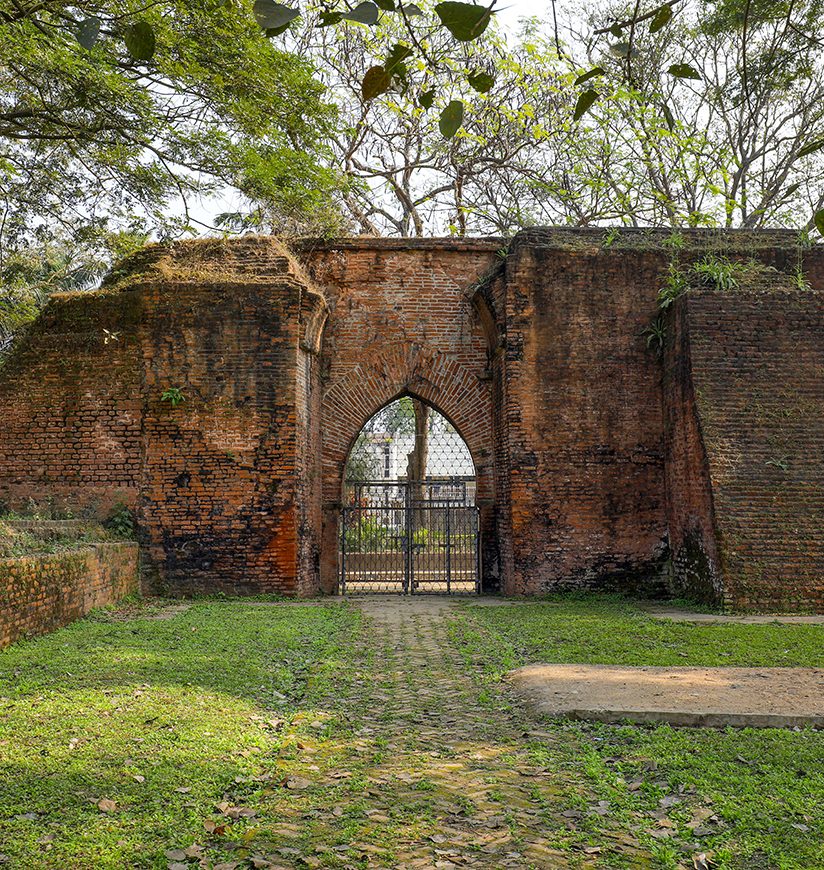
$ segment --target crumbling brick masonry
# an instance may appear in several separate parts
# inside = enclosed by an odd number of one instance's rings
[[[338,523],[344,462],[359,429],[374,412],[399,395],[414,394],[443,412],[464,437],[476,464],[484,589],[526,595],[567,588],[669,591],[739,608],[823,609],[824,605],[824,251],[800,247],[793,233],[685,232],[676,249],[667,231],[623,231],[606,245],[602,230],[533,229],[508,243],[500,239],[445,240],[355,239],[301,243],[288,252],[274,239],[256,237],[149,247],[117,267],[99,292],[57,295],[0,369],[0,502],[22,510],[33,500],[101,519],[120,503],[137,514],[145,583],[173,594],[210,591],[307,595],[335,591],[338,573]],[[674,258],[685,268],[706,255],[741,264],[733,290],[697,284],[661,313],[658,296]]]

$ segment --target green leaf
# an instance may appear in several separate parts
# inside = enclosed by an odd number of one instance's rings
[[[610,32],[616,37],[621,37],[623,32],[623,27],[616,23],[610,27]]]
[[[396,6],[393,0],[375,0],[376,5],[383,11],[396,11]]]
[[[128,51],[134,60],[141,61],[147,61],[151,59],[155,51],[156,44],[154,30],[148,22],[139,21],[126,27],[123,33],[123,37]]]
[[[421,8],[416,4],[412,3],[410,4],[399,4],[398,9],[403,11],[407,17],[421,16],[424,14]]]
[[[467,79],[471,87],[476,91],[480,93],[486,93],[491,89],[494,84],[495,79],[491,74],[484,72],[478,72],[467,75]]]
[[[377,65],[370,68],[364,76],[361,87],[362,96],[364,100],[370,100],[384,92],[388,91],[391,85],[391,76],[383,66]]]
[[[630,53],[630,43],[627,41],[623,41],[614,43],[609,46],[609,50],[615,57],[624,58]]]
[[[598,66],[579,76],[575,79],[574,84],[576,86],[580,85],[597,76],[604,74],[606,72],[602,67]]]
[[[427,90],[429,91],[422,92],[419,97],[419,102],[422,107],[427,110],[432,107],[434,100],[435,93],[434,90]]]
[[[649,32],[651,33],[655,33],[662,29],[672,18],[672,7],[667,4],[658,8],[650,23]]]
[[[573,118],[576,121],[580,119],[598,99],[598,93],[593,89],[589,89],[580,95],[576,103]]]
[[[365,0],[350,12],[342,16],[342,20],[360,23],[366,25],[373,25],[377,22],[379,14],[379,9],[377,5],[369,0]]]
[[[91,50],[98,40],[101,25],[101,21],[97,16],[92,16],[85,19],[79,23],[76,36],[78,42],[85,50]]]
[[[442,136],[446,139],[452,139],[462,125],[464,113],[464,106],[462,101],[458,100],[452,100],[442,111],[439,117],[439,129]]]
[[[674,117],[668,105],[665,102],[662,106],[662,110],[665,120],[670,131],[674,130],[675,122]]]
[[[815,152],[823,148],[824,148],[824,138],[822,138],[811,142],[800,149],[797,156],[802,157]]]
[[[701,75],[695,68],[688,64],[684,63],[671,65],[668,69],[668,73],[674,77],[699,80],[701,79]]]
[[[329,12],[324,11],[320,14],[319,21],[319,26],[324,27],[336,24],[342,20],[343,14],[341,11]]]
[[[821,209],[815,213],[813,217],[813,221],[818,232],[824,237],[824,209]]]
[[[300,11],[271,0],[255,0],[253,10],[255,18],[260,27],[265,30],[276,30],[285,26],[300,15]]]
[[[448,0],[435,5],[435,11],[443,24],[458,41],[470,41],[475,39],[483,33],[489,24],[492,13],[492,9],[474,4]]]
[[[392,73],[396,72],[396,67],[402,66],[404,61],[414,53],[411,48],[400,43],[396,43],[390,50],[386,60],[383,65],[387,72]]]

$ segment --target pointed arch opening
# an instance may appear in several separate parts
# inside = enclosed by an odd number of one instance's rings
[[[469,447],[453,423],[434,406],[408,392],[390,401],[365,422],[350,446],[343,471],[339,554],[340,588],[343,593],[393,592],[416,593],[476,593],[479,589],[479,524],[476,503],[476,469]]]

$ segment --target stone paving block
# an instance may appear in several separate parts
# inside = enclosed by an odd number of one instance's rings
[[[535,664],[510,672],[508,679],[525,702],[540,714],[604,722],[667,723],[680,726],[792,727],[811,725],[824,728],[824,669],[812,668],[633,667],[571,664]]]

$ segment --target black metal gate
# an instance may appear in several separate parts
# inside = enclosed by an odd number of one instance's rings
[[[351,503],[342,509],[340,539],[340,588],[342,595],[374,592],[472,594],[480,593],[478,509],[471,502],[473,494],[467,491],[467,480],[456,477],[409,481],[368,481],[352,483]]]

